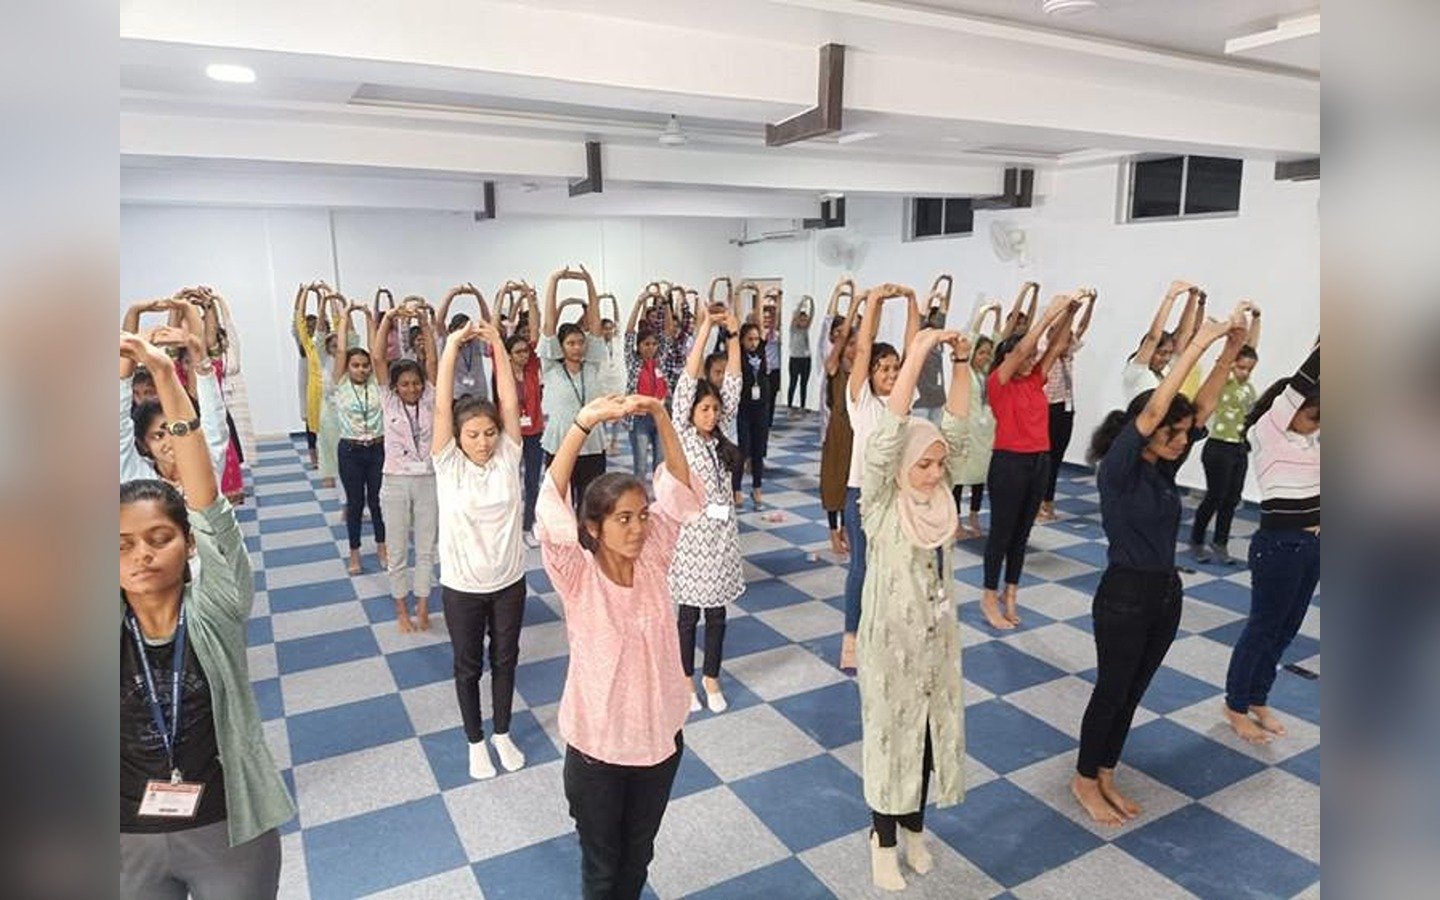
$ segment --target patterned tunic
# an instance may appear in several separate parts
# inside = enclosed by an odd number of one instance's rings
[[[956,610],[957,594],[950,541],[935,551],[917,548],[904,536],[899,523],[897,472],[903,450],[904,420],[887,410],[871,435],[864,460],[862,525],[868,538],[867,561],[857,645],[863,740],[862,758],[865,801],[875,812],[899,816],[919,810],[923,755],[927,723],[933,743],[934,772],[932,798],[938,808],[952,805],[964,799],[964,737],[960,631]],[[968,420],[958,420],[945,411],[940,428],[950,448],[944,481],[947,497],[967,454]]]
[[[1256,400],[1255,388],[1247,381],[1242,383],[1232,375],[1228,379],[1223,389],[1210,424],[1210,439],[1233,443],[1245,443],[1244,422]]]
[[[678,604],[701,608],[719,607],[734,600],[744,589],[736,516],[729,472],[716,454],[714,440],[703,439],[688,420],[697,381],[682,370],[674,395],[676,429],[692,472],[692,481],[704,482],[707,505],[728,509],[728,515],[723,521],[705,514],[682,526],[669,574],[670,591]],[[722,409],[715,428],[722,429],[734,419],[741,387],[740,375],[726,373],[722,389]]]
[[[970,412],[968,419],[968,453],[956,479],[956,484],[963,485],[986,484],[995,437],[995,419],[988,403],[986,379],[972,367],[968,367],[971,379]]]

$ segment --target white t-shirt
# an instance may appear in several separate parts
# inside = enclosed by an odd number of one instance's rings
[[[468,593],[493,593],[524,577],[524,559],[521,541],[523,500],[520,473],[522,447],[507,435],[501,436],[489,463],[480,467],[464,455],[454,440],[449,441],[441,452],[432,457],[435,471],[439,525],[440,580],[443,586]]]
[[[875,395],[867,378],[861,386],[858,400],[853,399],[848,383],[845,390],[846,403],[853,434],[852,449],[847,487],[861,488],[864,469],[864,451],[870,435],[881,419],[887,407],[887,401]]]
[[[1161,380],[1148,366],[1133,361],[1126,364],[1122,374],[1122,387],[1124,395],[1124,403],[1128,405],[1136,397],[1145,391],[1154,389],[1159,387]]]

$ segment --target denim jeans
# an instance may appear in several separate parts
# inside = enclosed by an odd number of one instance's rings
[[[1227,674],[1226,703],[1233,712],[1244,713],[1251,706],[1266,706],[1279,661],[1301,626],[1320,576],[1320,537],[1302,529],[1261,529],[1252,536],[1249,553],[1252,595],[1250,615],[1233,651]]]
[[[635,475],[641,478],[651,478],[661,462],[660,446],[658,442],[658,433],[654,420],[648,416],[635,416],[632,421],[630,429],[633,469]]]
[[[858,488],[848,487],[846,491],[844,522],[850,546],[850,559],[845,585],[845,633],[857,633],[861,612],[861,601],[866,569],[867,540],[860,519],[860,492]]]

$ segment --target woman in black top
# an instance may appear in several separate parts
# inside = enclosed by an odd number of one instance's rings
[[[1112,411],[1093,435],[1089,456],[1091,464],[1099,462],[1097,477],[1109,565],[1096,592],[1092,609],[1097,656],[1096,683],[1082,721],[1077,771],[1070,790],[1093,820],[1115,827],[1140,814],[1141,808],[1115,788],[1114,772],[1137,706],[1176,635],[1181,613],[1181,583],[1173,562],[1182,506],[1174,478],[1195,442],[1205,436],[1204,426],[1213,412],[1231,365],[1245,340],[1247,304],[1242,302],[1228,320],[1205,322],[1158,388],[1136,397],[1125,411]],[[1226,347],[1193,403],[1178,391],[1210,343],[1227,336]]]
[[[748,461],[752,480],[752,499],[755,510],[761,509],[764,461],[768,448],[770,405],[772,401],[772,381],[766,355],[766,348],[758,325],[750,321],[740,328],[742,387],[736,418],[738,443],[743,459]],[[743,466],[736,466],[732,473],[732,486],[737,510],[742,507],[741,486]]]

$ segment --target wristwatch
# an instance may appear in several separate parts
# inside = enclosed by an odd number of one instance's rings
[[[168,422],[165,427],[172,436],[182,437],[199,430],[201,426],[201,421],[198,416],[189,422],[181,421],[176,421]]]

